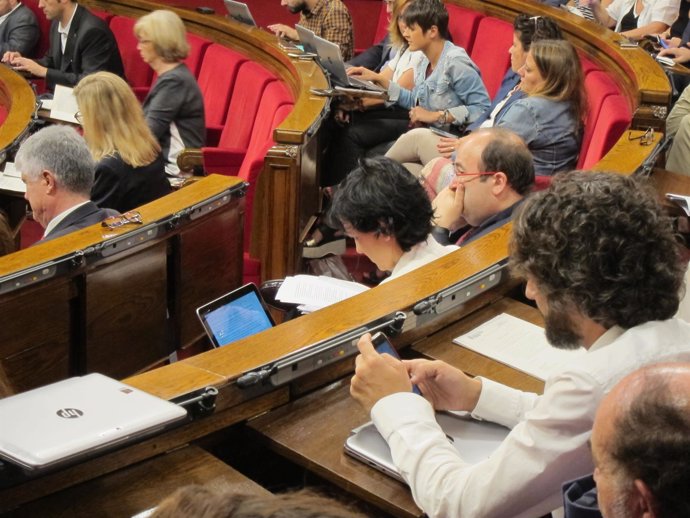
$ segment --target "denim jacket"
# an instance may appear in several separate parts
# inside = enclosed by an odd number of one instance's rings
[[[534,158],[535,171],[536,175],[550,176],[558,172],[573,169],[576,165],[579,153],[581,140],[581,131],[570,110],[570,103],[566,101],[556,101],[538,96],[528,96],[514,102],[509,107],[498,114],[495,121],[495,126],[502,127],[514,131],[525,141]]]
[[[391,82],[388,91],[389,99],[401,107],[410,109],[416,105],[434,111],[448,110],[455,119],[453,124],[463,126],[474,121],[489,107],[490,101],[487,91],[481,79],[479,70],[467,54],[465,50],[446,41],[440,58],[436,67],[427,78],[426,71],[430,61],[424,56],[415,69],[415,86],[413,90],[402,89],[397,83]]]

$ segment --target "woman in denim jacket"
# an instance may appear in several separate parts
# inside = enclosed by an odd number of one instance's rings
[[[525,63],[519,72],[521,77],[521,89],[527,96],[514,102],[503,112],[498,115],[494,125],[512,130],[523,138],[533,155],[537,175],[550,176],[558,172],[573,169],[576,165],[580,148],[586,103],[581,65],[576,52],[572,45],[564,40],[540,40],[532,44]]]
[[[415,68],[415,86],[411,91],[381,75],[362,67],[351,67],[347,73],[377,83],[388,90],[390,103],[408,111],[409,119],[386,120],[385,124],[376,120],[367,120],[351,128],[342,139],[331,144],[333,148],[326,166],[332,184],[342,180],[364,154],[383,154],[388,145],[411,126],[432,125],[446,128],[452,125],[461,127],[477,118],[491,103],[476,66],[464,50],[447,41],[448,29],[448,13],[441,0],[412,0],[400,17],[404,25],[403,35],[409,46],[410,51],[420,51],[425,55]]]

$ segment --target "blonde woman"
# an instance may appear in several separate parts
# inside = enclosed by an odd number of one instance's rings
[[[109,208],[125,212],[158,198],[170,192],[170,185],[165,174],[164,163],[160,145],[146,123],[141,106],[128,85],[123,79],[109,72],[98,72],[82,78],[74,90],[80,113],[85,139],[93,157],[96,162],[95,181],[91,194],[91,200],[102,208]]]
[[[172,176],[178,176],[177,157],[183,148],[199,148],[205,143],[205,127],[203,98],[195,77],[183,62],[190,50],[184,25],[176,13],[166,10],[156,10],[140,18],[134,26],[134,33],[138,41],[137,47],[143,60],[154,70],[158,77],[143,104],[144,113],[148,124],[161,145],[166,164],[166,172]]]

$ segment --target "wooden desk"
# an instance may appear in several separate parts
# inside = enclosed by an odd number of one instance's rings
[[[349,395],[349,377],[248,422],[249,428],[272,449],[289,460],[321,476],[366,501],[395,516],[415,517],[423,514],[413,501],[407,486],[346,455],[342,449],[351,429],[369,421],[369,416]],[[434,359],[441,359],[473,375],[482,375],[519,389],[541,393],[544,385],[542,381],[452,343],[453,338],[472,329],[499,314],[504,312],[542,326],[543,321],[538,310],[509,298],[504,298],[412,345],[413,350]]]
[[[151,508],[178,488],[192,484],[207,485],[213,489],[252,494],[269,494],[271,493],[207,452],[196,446],[188,446],[78,485],[56,494],[39,499],[6,515],[13,518],[42,516],[78,518],[131,516]]]

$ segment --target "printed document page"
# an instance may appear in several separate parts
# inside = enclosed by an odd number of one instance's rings
[[[582,348],[572,351],[556,349],[547,342],[544,331],[541,327],[505,313],[502,313],[469,332],[454,339],[454,343],[464,346],[478,353],[510,366],[537,378],[543,380],[563,369],[569,363],[581,357],[586,351]]]
[[[290,277],[286,277],[276,296],[277,300],[288,303],[300,304],[298,309],[303,312],[310,312],[330,305],[368,290],[368,287],[358,283],[325,276],[298,275]]]

